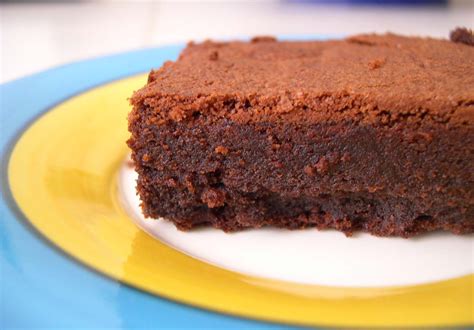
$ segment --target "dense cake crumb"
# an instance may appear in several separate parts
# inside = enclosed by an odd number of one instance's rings
[[[228,148],[227,148],[223,146],[218,146],[215,148],[215,152],[223,155],[227,155],[229,151]]]
[[[345,40],[280,42],[270,37],[257,37],[248,42],[219,42],[190,43],[176,62],[166,62],[160,69],[151,71],[147,85],[132,95],[133,110],[129,115],[129,129],[132,135],[128,142],[139,177],[137,187],[145,217],[164,217],[184,231],[200,225],[211,225],[226,231],[272,226],[294,229],[312,227],[320,229],[333,228],[349,235],[357,231],[365,231],[375,235],[408,237],[435,230],[443,230],[458,234],[474,232],[474,57],[474,48],[461,43],[435,39],[370,34],[350,37]],[[465,31],[451,34],[454,41],[466,41]]]
[[[212,51],[209,56],[209,58],[211,61],[215,61],[218,60],[219,55],[218,51]]]
[[[385,59],[375,59],[370,62],[369,63],[369,68],[372,69],[372,70],[381,68],[384,64],[385,63]]]
[[[257,37],[253,37],[251,40],[252,43],[263,42],[275,42],[278,40],[275,37],[271,36],[255,36]]]
[[[474,35],[473,31],[466,28],[459,28],[459,27],[450,32],[450,40],[454,42],[460,43],[472,46],[474,46]]]

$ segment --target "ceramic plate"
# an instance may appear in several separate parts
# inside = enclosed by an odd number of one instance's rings
[[[287,327],[287,325],[384,327],[389,326],[452,326],[473,324],[473,237],[436,233],[415,239],[377,238],[361,233],[349,239],[339,232],[310,230],[289,231],[273,229],[249,230],[229,235],[210,228],[183,233],[164,220],[151,220],[142,218],[134,188],[136,175],[128,160],[127,137],[128,96],[146,82],[145,72],[177,57],[182,46],[174,46],[129,53],[72,64],[2,85],[2,167],[4,200],[1,205],[0,235],[2,243],[0,252],[3,288],[2,309],[4,327],[141,327],[145,326],[265,328]]]

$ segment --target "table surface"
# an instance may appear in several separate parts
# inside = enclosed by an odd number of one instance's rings
[[[390,31],[396,33],[447,37],[450,30],[457,26],[474,27],[474,1],[453,1],[446,7],[433,7],[411,6],[406,7],[378,6],[317,5],[305,2],[293,1],[189,2],[113,1],[33,4],[13,3],[0,4],[0,38],[1,52],[0,82],[8,81],[55,66],[78,60],[131,50],[179,42],[209,38],[232,38],[253,35],[338,35],[368,32],[381,32]]]

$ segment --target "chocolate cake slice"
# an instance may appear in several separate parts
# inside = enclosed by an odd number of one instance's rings
[[[279,42],[270,37],[256,38],[249,42],[207,42],[188,45],[176,62],[167,62],[159,69],[150,73],[147,85],[134,93],[131,99],[133,109],[129,115],[130,146],[138,175],[137,187],[145,217],[162,217],[175,223],[179,229],[187,230],[199,225],[210,225],[228,232],[251,227],[273,226],[293,229],[309,227],[338,229],[349,235],[356,231],[365,231],[375,235],[410,237],[427,231],[442,230],[458,234],[474,233],[474,47],[445,40],[387,35],[360,35],[337,41]]]

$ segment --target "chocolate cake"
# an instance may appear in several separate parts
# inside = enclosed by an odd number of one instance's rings
[[[435,230],[449,231],[456,234],[474,233],[474,47],[451,41],[386,34],[353,36],[343,40],[279,42],[270,37],[255,38],[249,42],[218,42],[190,43],[175,62],[167,62],[160,68],[150,73],[147,85],[134,93],[131,99],[133,109],[129,115],[130,146],[138,175],[137,189],[144,215],[153,218],[162,217],[171,221],[180,229],[187,230],[199,225],[210,225],[228,232],[252,227],[273,226],[293,229],[309,227],[337,229],[349,235],[356,231],[364,231],[375,235],[408,237]]]

